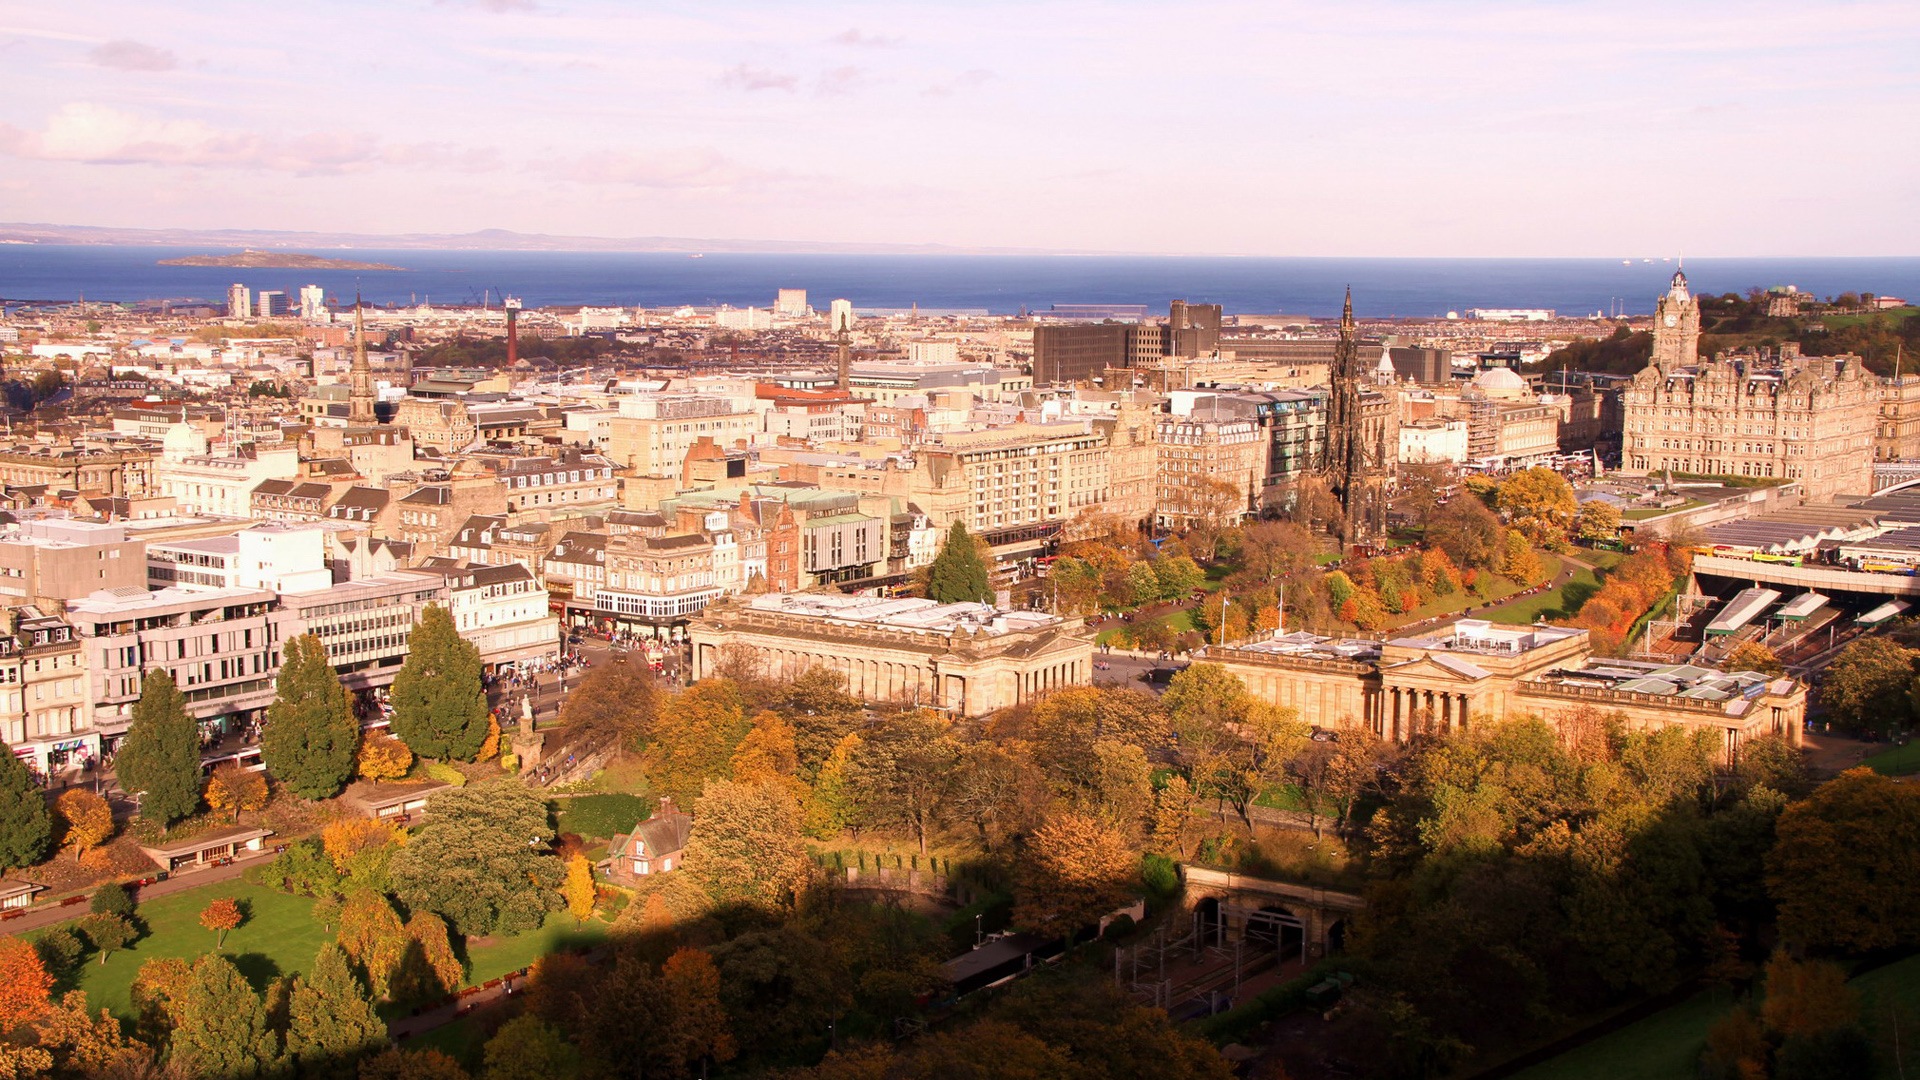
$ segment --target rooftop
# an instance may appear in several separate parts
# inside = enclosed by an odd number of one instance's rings
[[[806,593],[765,595],[753,598],[745,606],[750,611],[821,620],[837,624],[922,633],[949,634],[959,630],[969,630],[994,636],[1060,625],[1062,620],[1048,613],[1006,611],[987,604],[973,603],[940,604],[926,598],[894,598]]]

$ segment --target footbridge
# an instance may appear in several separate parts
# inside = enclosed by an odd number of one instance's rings
[[[1871,573],[1824,566],[1794,566],[1782,563],[1768,563],[1722,556],[1699,555],[1694,558],[1691,569],[1694,575],[1781,586],[1791,589],[1814,591],[1826,594],[1841,593],[1907,598],[1920,597],[1920,577],[1900,574]]]

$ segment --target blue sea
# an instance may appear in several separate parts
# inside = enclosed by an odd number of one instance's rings
[[[999,314],[1044,310],[1054,304],[1140,304],[1161,313],[1170,299],[1222,304],[1229,313],[1337,315],[1348,284],[1361,317],[1434,317],[1471,308],[1550,308],[1568,316],[1613,311],[1646,315],[1665,288],[1676,264],[1656,259],[1420,259],[1062,256],[711,254],[568,252],[330,249],[310,253],[403,266],[399,271],[302,271],[158,266],[158,260],[222,249],[143,246],[0,245],[0,299],[7,303],[85,300],[128,302],[190,298],[223,302],[229,284],[284,291],[291,300],[303,284],[320,284],[333,296],[349,300],[356,291],[375,304],[478,304],[487,295],[496,305],[503,290],[531,307],[572,305],[664,307],[686,305],[771,306],[778,287],[803,288],[816,309],[841,296],[863,310],[983,311]],[[1685,269],[1696,293],[1791,285],[1823,297],[1853,290],[1920,299],[1920,257],[1894,258],[1689,259]]]

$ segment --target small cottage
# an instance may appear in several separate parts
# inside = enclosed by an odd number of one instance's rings
[[[659,809],[654,815],[638,824],[630,833],[614,838],[610,845],[609,874],[616,879],[634,879],[673,871],[681,867],[683,850],[691,830],[692,818],[675,807],[670,797],[662,797]]]

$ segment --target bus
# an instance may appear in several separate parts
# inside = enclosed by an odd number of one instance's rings
[[[1774,563],[1797,567],[1801,566],[1804,558],[1798,554],[1774,554],[1759,552],[1752,555],[1752,561],[1767,563]]]
[[[1865,572],[1891,574],[1910,575],[1914,572],[1912,566],[1887,560],[1867,559],[1860,562],[1860,569]]]

